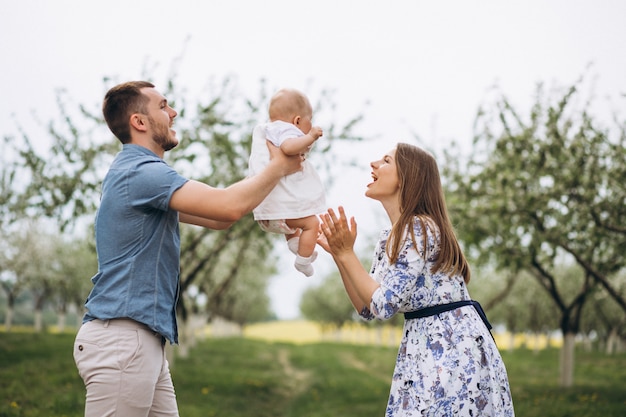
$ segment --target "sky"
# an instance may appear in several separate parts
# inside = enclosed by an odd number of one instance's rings
[[[383,208],[363,196],[369,176],[368,164],[398,143],[419,136],[426,146],[442,148],[455,141],[461,146],[469,146],[474,118],[479,106],[488,101],[495,85],[520,109],[530,108],[538,82],[567,88],[584,75],[593,80],[593,93],[602,104],[602,114],[623,110],[626,91],[626,2],[619,0],[387,0],[320,0],[304,2],[279,0],[177,1],[147,0],[0,0],[0,123],[2,136],[15,134],[19,123],[28,133],[37,131],[33,119],[48,121],[57,116],[56,91],[63,88],[73,101],[98,110],[105,91],[103,77],[122,81],[140,78],[147,73],[165,83],[177,58],[177,78],[192,99],[199,97],[210,78],[235,77],[243,90],[256,92],[262,78],[273,88],[294,87],[314,95],[323,89],[333,89],[338,116],[351,117],[365,109],[360,133],[375,139],[364,145],[348,149],[363,159],[363,167],[340,177],[327,198],[330,207],[342,204],[359,221],[359,237],[375,236],[386,221]],[[316,263],[316,276],[309,278],[293,274],[292,260],[281,256],[281,273],[272,279],[269,290],[273,308],[281,319],[297,319],[300,294],[310,285],[317,285],[334,268],[328,256],[322,253]],[[31,139],[45,141],[45,135],[34,134]]]

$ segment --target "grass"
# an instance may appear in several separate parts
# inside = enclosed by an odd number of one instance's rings
[[[296,344],[281,342],[270,342],[244,338],[214,338],[202,342],[192,349],[188,358],[176,358],[172,373],[177,393],[180,412],[182,417],[239,416],[319,417],[336,416],[382,417],[384,412],[397,348],[331,343]],[[626,413],[626,354],[608,355],[576,351],[575,387],[566,389],[558,387],[558,350],[548,349],[535,353],[525,349],[502,352],[509,375],[517,415],[551,417],[623,417]],[[76,371],[72,357],[73,334],[36,334],[24,333],[0,333],[0,417],[71,417],[83,415],[84,387]]]
[[[527,350],[522,349],[503,353],[512,389],[513,398],[517,416],[567,417],[626,416],[626,357],[624,353],[610,356],[597,352],[577,351],[575,357],[576,362],[574,379],[576,384],[570,388],[563,388],[558,385],[559,351],[555,349],[546,349],[535,354]]]

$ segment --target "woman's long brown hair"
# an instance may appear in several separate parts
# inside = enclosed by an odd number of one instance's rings
[[[427,258],[427,236],[426,229],[428,224],[433,224],[438,227],[440,235],[440,250],[431,272],[445,272],[454,275],[459,274],[463,276],[466,283],[470,281],[470,268],[457,240],[453,227],[449,219],[437,164],[433,156],[419,147],[403,143],[398,143],[395,156],[400,186],[400,218],[393,226],[387,248],[387,253],[392,263],[397,260],[401,247],[404,233],[407,228],[417,249],[417,243],[414,232],[414,220],[416,216],[421,220],[423,253]]]

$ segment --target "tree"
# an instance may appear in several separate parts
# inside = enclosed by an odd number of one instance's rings
[[[591,115],[589,100],[580,111],[575,106],[581,81],[554,100],[545,97],[542,84],[538,86],[536,100],[526,121],[504,96],[498,98],[493,109],[480,109],[476,121],[476,134],[466,166],[462,167],[462,157],[447,151],[444,176],[447,181],[452,217],[457,221],[460,239],[481,262],[493,262],[499,269],[529,272],[550,296],[560,313],[560,327],[564,337],[561,383],[565,386],[573,384],[573,356],[575,335],[580,329],[581,311],[590,294],[600,286],[626,312],[625,294],[616,287],[614,279],[626,263],[622,250],[626,245],[626,231],[623,226],[626,216],[626,155],[623,123],[617,123],[617,134],[600,125]],[[562,265],[575,265],[579,272],[578,290],[573,298],[566,297],[562,283],[557,278]]]
[[[52,120],[45,127],[50,143],[43,151],[35,147],[29,134],[20,126],[21,137],[4,136],[5,142],[14,154],[12,163],[20,169],[20,181],[13,187],[11,200],[6,210],[16,215],[26,216],[30,218],[43,218],[52,220],[63,234],[67,229],[72,230],[80,220],[94,213],[99,197],[99,193],[103,167],[109,163],[119,147],[112,141],[104,141],[101,129],[104,122],[102,117],[92,116],[82,104],[75,113],[68,109],[66,103],[69,99],[65,91],[59,90],[57,94],[57,106],[60,120]],[[40,137],[36,142],[42,142]]]
[[[2,282],[2,286],[7,296],[8,301],[5,325],[8,330],[11,329],[14,304],[20,292],[28,290],[33,297],[35,316],[35,327],[38,332],[42,329],[41,313],[44,302],[51,291],[50,280],[51,276],[48,263],[51,259],[47,238],[42,235],[39,223],[30,221],[21,228],[17,228],[9,234],[5,235],[3,254],[4,273]]]
[[[523,271],[501,271],[493,270],[487,266],[481,266],[472,269],[472,278],[469,286],[472,298],[480,301],[492,325],[504,324],[512,339],[516,333],[531,332],[537,335],[541,333],[548,333],[557,328],[559,324],[557,319],[558,313],[549,296],[531,275]],[[514,347],[513,339],[511,340],[510,349]]]
[[[10,331],[13,323],[13,319],[16,300],[20,294],[27,286],[27,269],[33,258],[33,253],[29,249],[33,243],[32,235],[21,230],[17,229],[12,231],[4,230],[0,231],[2,238],[0,241],[0,263],[2,267],[0,274],[0,284],[7,297],[7,308],[5,318],[5,330]]]
[[[5,136],[5,141],[17,156],[15,165],[26,169],[23,186],[5,198],[12,203],[5,208],[7,213],[24,212],[29,216],[52,219],[58,223],[62,232],[71,231],[88,217],[90,223],[97,205],[101,181],[114,154],[119,148],[119,142],[110,134],[98,112],[92,112],[85,106],[79,104],[77,111],[67,105],[69,99],[65,91],[58,91],[59,123],[50,122],[47,131],[53,143],[47,150],[42,151],[33,146],[29,136],[23,129],[19,138]],[[248,98],[239,91],[233,79],[228,78],[219,83],[212,82],[196,101],[188,103],[176,87],[176,80],[172,75],[163,91],[179,114],[176,124],[181,144],[166,156],[167,162],[184,175],[218,187],[230,185],[246,176],[252,131],[255,124],[267,118],[264,103],[268,95],[264,80],[257,98]],[[181,240],[181,293],[193,287],[206,291],[217,291],[205,294],[207,298],[217,305],[227,305],[219,297],[226,295],[225,288],[246,290],[234,284],[243,271],[256,269],[260,274],[269,274],[276,259],[270,255],[277,236],[261,233],[251,216],[247,216],[226,231],[216,232],[185,226]],[[328,109],[324,140],[311,158],[313,163],[327,163],[326,177],[330,179],[340,166],[330,151],[335,140],[359,140],[351,131],[361,118],[359,114],[338,126],[334,123],[332,92],[322,90],[319,103],[314,103],[319,118],[324,117],[321,109]],[[184,322],[187,316],[187,302],[193,298],[181,296],[178,311]],[[2,171],[2,184],[10,183],[13,171]],[[259,257],[242,256],[254,249]],[[112,79],[105,78],[105,88],[111,87]],[[266,282],[267,275],[259,278],[259,282]],[[253,292],[262,290],[250,287]]]
[[[21,193],[24,186],[24,175],[28,173],[17,160],[18,154],[12,151],[9,145],[6,150],[0,154],[0,285],[7,298],[7,304],[5,318],[5,330],[10,332],[13,322],[14,310],[17,299],[26,286],[24,278],[21,274],[16,273],[22,262],[22,255],[19,246],[21,244],[20,225],[28,223],[27,216],[23,209]],[[11,144],[13,138],[5,136],[4,141],[5,145]]]
[[[626,317],[618,304],[602,289],[598,289],[592,293],[582,313],[584,318],[583,322],[581,326],[581,331],[589,338],[597,337],[600,346],[603,346],[607,354],[612,354],[622,349],[623,344],[626,339]],[[626,271],[623,271],[615,281],[620,293],[626,292]]]
[[[7,308],[6,308],[4,325],[7,332],[11,331],[13,321],[15,305],[17,298],[23,289],[24,285],[17,275],[12,271],[5,269],[0,274],[0,284],[7,298]]]
[[[303,293],[300,304],[300,309],[304,317],[307,319],[321,323],[323,325],[340,330],[346,322],[354,321],[355,310],[345,292],[339,272],[335,271],[326,277],[319,286],[309,288]]]
[[[65,328],[67,314],[71,307],[75,307],[78,313],[78,317],[82,319],[82,311],[85,299],[91,287],[90,278],[97,272],[98,266],[92,237],[84,238],[74,238],[67,239],[55,239],[51,244],[53,249],[52,253],[54,258],[51,263],[54,267],[54,279],[52,287],[51,301],[57,313],[57,327],[60,332]]]

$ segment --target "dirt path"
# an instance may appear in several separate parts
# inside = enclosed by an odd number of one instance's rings
[[[286,385],[287,389],[284,395],[288,398],[294,398],[304,393],[310,387],[310,379],[311,373],[308,371],[298,369],[293,366],[290,360],[288,350],[282,348],[278,353],[277,359],[279,363],[283,367],[284,373],[288,382]]]
[[[367,364],[355,358],[354,356],[347,353],[341,355],[343,361],[350,366],[358,370],[362,371],[366,373],[372,377],[385,382],[386,383],[390,383],[391,379],[391,375],[384,373],[374,373],[371,368],[367,366]]]

